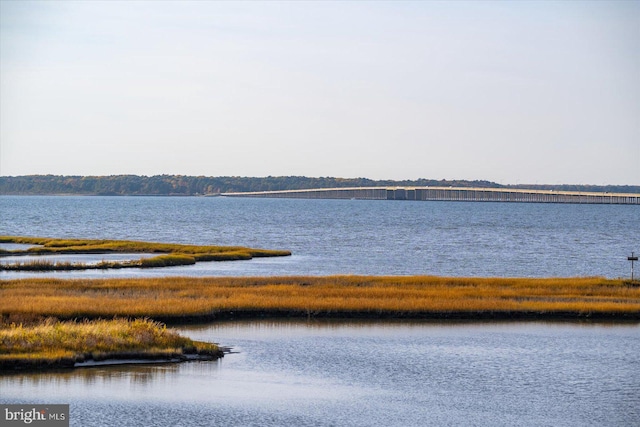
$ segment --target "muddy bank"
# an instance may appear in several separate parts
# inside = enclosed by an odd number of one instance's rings
[[[115,365],[134,364],[179,363],[193,361],[213,361],[221,358],[230,351],[228,348],[222,348],[216,351],[202,351],[191,353],[182,352],[155,354],[147,354],[139,352],[124,352],[101,355],[95,357],[91,354],[65,358],[49,359],[0,359],[0,374],[5,372],[26,371],[38,371],[54,369],[65,369]]]

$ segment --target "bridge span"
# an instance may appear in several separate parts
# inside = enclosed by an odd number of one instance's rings
[[[495,202],[563,203],[590,204],[625,204],[640,205],[640,194],[630,193],[577,192],[569,191],[539,190],[495,188],[437,187],[348,187],[346,188],[324,188],[293,190],[251,192],[238,192],[222,193],[221,196],[232,197],[296,198],[313,199],[349,199],[372,200],[405,200],[428,201],[472,201]]]

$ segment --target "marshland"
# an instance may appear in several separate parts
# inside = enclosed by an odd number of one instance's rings
[[[517,319],[584,318],[640,319],[640,283],[600,278],[536,279],[474,278],[349,276],[307,277],[230,278],[86,279],[67,280],[49,278],[0,281],[0,316],[53,317],[62,319],[128,317],[148,317],[174,322],[191,319],[210,320],[219,318],[276,316],[295,317],[443,318],[452,317],[472,319],[493,318]]]
[[[43,301],[42,289],[35,291],[33,295],[19,297],[32,308],[7,307],[7,312],[0,311],[0,316],[24,318],[28,323],[0,322],[0,370],[10,369],[75,367],[87,360],[95,361],[131,359],[136,360],[162,360],[181,361],[189,359],[185,354],[195,354],[198,359],[214,359],[223,356],[214,344],[199,343],[166,331],[160,324],[140,320],[140,316],[132,312],[125,315],[131,317],[139,316],[134,320],[88,320],[100,317],[115,317],[118,313],[105,311],[97,316],[75,314],[49,313],[45,324],[35,321],[44,314],[31,304],[35,301]],[[291,252],[238,247],[202,246],[116,240],[63,239],[17,236],[0,236],[0,244],[6,244],[9,249],[0,249],[0,256],[28,256],[39,255],[136,253],[161,254],[150,257],[121,262],[115,261],[101,261],[93,264],[62,262],[36,259],[28,262],[0,263],[0,271],[60,271],[96,269],[155,268],[194,264],[201,261],[224,261],[247,260],[255,257],[288,256]],[[102,298],[93,297],[79,303],[93,308],[105,304]],[[71,322],[61,323],[53,318],[86,318],[83,323]],[[4,293],[4,284],[0,284],[0,293]],[[76,303],[67,301],[62,306]]]
[[[86,359],[167,359],[186,360],[182,355],[185,348],[194,348],[194,353],[211,355],[211,344],[205,352],[188,339],[171,335],[169,343],[161,332],[167,331],[157,324],[135,320],[128,322],[116,318],[139,319],[148,317],[174,323],[227,319],[277,317],[302,318],[453,319],[508,319],[512,320],[587,319],[640,321],[640,283],[600,278],[566,279],[502,279],[422,277],[332,276],[328,277],[108,279],[98,280],[25,279],[0,281],[0,369],[72,367]],[[51,323],[51,319],[69,319],[67,323]],[[81,343],[75,343],[79,336],[83,337]],[[147,328],[142,331],[134,329],[141,326]],[[47,319],[44,324],[38,319]]]
[[[195,264],[195,262],[248,260],[257,257],[290,256],[291,252],[284,250],[270,250],[239,247],[212,246],[206,245],[201,246],[137,241],[85,239],[64,239],[18,236],[0,236],[0,244],[29,246],[21,249],[0,249],[0,271],[62,271],[96,269],[145,268],[154,268]],[[115,254],[113,253],[136,254],[134,253],[153,254],[154,256],[121,262],[115,261],[101,261],[93,264],[64,262],[34,259],[27,262],[1,263],[3,257],[83,254]]]
[[[633,425],[637,418],[638,374],[635,368],[640,347],[637,286],[629,282],[628,256],[640,237],[636,227],[640,211],[625,206],[527,205],[448,203],[408,203],[352,201],[228,199],[222,198],[4,197],[0,235],[166,242],[187,245],[287,249],[292,255],[227,262],[207,262],[162,268],[141,268],[0,272],[4,327],[32,327],[49,322],[83,324],[143,319],[191,340],[234,349],[216,361],[168,364],[121,365],[0,374],[0,402],[29,402],[37,395],[44,401],[64,401],[72,404],[72,419],[83,425],[95,425],[94,415],[124,425],[143,424],[153,417],[174,425],[205,418],[211,424],[248,425],[330,425],[418,425],[427,419],[435,425],[468,423],[470,419],[485,425]]]
[[[0,371],[7,370],[66,368],[81,366],[91,366],[100,362],[115,363],[119,361],[137,362],[146,361],[181,361],[190,359],[213,360],[222,357],[222,352],[215,344],[194,341],[167,329],[165,325],[146,319],[129,320],[125,319],[101,320],[78,322],[61,322],[51,317],[41,322],[0,324]]]

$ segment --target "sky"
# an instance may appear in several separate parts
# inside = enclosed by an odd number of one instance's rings
[[[50,174],[63,175],[171,174],[217,176],[303,176],[385,179],[446,179],[487,180],[505,184],[555,184],[640,185],[640,1],[454,1],[353,1],[280,2],[146,1],[0,1],[0,176]]]

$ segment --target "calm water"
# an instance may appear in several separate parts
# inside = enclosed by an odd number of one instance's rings
[[[585,276],[629,277],[630,266],[626,258],[633,251],[640,252],[640,206],[382,201],[254,199],[179,197],[24,197],[0,196],[0,235],[18,235],[149,240],[182,243],[235,245],[292,250],[293,257],[264,259],[239,262],[199,263],[193,266],[156,270],[120,270],[108,273],[97,271],[58,273],[59,276],[88,277],[150,275],[315,275],[338,274],[484,276],[510,277]],[[25,277],[27,273],[0,273],[0,278]]]
[[[316,322],[269,322],[222,323],[181,329],[190,336],[234,346],[238,354],[230,354],[218,362],[199,362],[177,365],[87,368],[68,372],[0,376],[0,402],[70,403],[72,425],[79,426],[504,426],[631,426],[640,424],[640,329],[636,326],[621,326],[530,323],[498,324],[368,323]]]
[[[0,375],[0,403],[70,403],[72,424],[76,426],[449,426],[640,426],[640,325],[595,325],[539,323],[484,324],[293,322],[237,322],[182,328],[191,337],[233,347],[236,352],[218,362],[89,368],[55,373]],[[339,274],[485,276],[629,276],[628,254],[640,251],[640,206],[619,206],[380,201],[130,197],[0,197],[0,235],[131,239],[200,244],[238,245],[291,250],[294,256],[237,262],[214,262],[170,269],[59,273],[60,277]],[[0,279],[43,274],[0,273]]]

